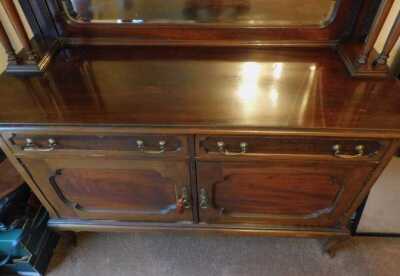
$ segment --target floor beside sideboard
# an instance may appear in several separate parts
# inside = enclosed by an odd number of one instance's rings
[[[308,239],[291,239],[271,238],[237,237],[213,235],[205,236],[189,234],[155,233],[119,234],[104,233],[100,234],[82,233],[78,235],[78,243],[75,248],[64,238],[59,245],[51,262],[48,276],[77,276],[144,275],[148,276],[157,275],[224,276],[249,275],[283,275],[287,276],[296,275],[338,275],[342,276],[349,275],[398,275],[400,254],[400,239],[380,238],[355,238],[339,251],[335,259],[321,254],[319,241]]]

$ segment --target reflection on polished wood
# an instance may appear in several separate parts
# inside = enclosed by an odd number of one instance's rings
[[[1,124],[27,123],[84,124],[88,123],[107,124],[143,124],[173,126],[206,126],[284,128],[351,129],[400,130],[400,86],[397,80],[354,79],[349,76],[334,51],[329,49],[280,49],[258,50],[254,49],[188,48],[122,48],[83,47],[62,50],[44,77],[17,78],[4,75],[0,76],[0,88],[3,96],[0,100],[0,120]]]
[[[117,1],[99,0],[69,0],[69,11],[70,15],[81,21],[128,23],[207,23],[276,26],[309,25],[324,25],[329,21],[333,14],[337,0],[305,0],[300,3],[296,0],[177,0],[171,0],[167,1],[157,0],[121,0]]]

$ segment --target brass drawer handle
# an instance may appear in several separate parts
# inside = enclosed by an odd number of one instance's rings
[[[248,147],[248,143],[246,142],[242,142],[240,143],[240,147],[241,151],[239,152],[231,152],[227,149],[225,147],[225,143],[222,141],[218,141],[217,144],[217,148],[219,153],[225,155],[230,156],[234,156],[247,154]]]
[[[209,199],[208,194],[206,190],[207,189],[202,188],[201,190],[200,188],[199,201],[199,206],[201,209],[205,209],[209,208]]]
[[[49,138],[48,141],[48,147],[46,148],[40,148],[39,146],[35,145],[32,139],[30,138],[26,138],[26,142],[24,146],[23,147],[23,151],[34,152],[50,152],[55,150],[57,145],[56,141],[52,138]]]
[[[341,147],[339,144],[335,144],[337,145],[334,145],[332,149],[333,149],[334,156],[339,158],[346,159],[353,159],[363,157],[365,153],[365,146],[361,145],[357,145],[355,148],[355,150],[357,153],[353,155],[342,154],[340,153],[341,149]]]
[[[144,141],[142,140],[137,140],[136,142],[138,150],[143,153],[150,154],[162,154],[166,152],[167,152],[166,147],[166,141],[164,140],[160,140],[159,143],[159,150],[146,150],[145,148]],[[180,151],[180,148],[175,149],[177,150],[168,151],[171,152],[176,152]]]

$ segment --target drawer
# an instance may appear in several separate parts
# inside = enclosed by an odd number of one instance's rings
[[[147,135],[143,134],[127,135],[121,134],[115,135],[77,134],[33,133],[28,133],[23,132],[17,133],[3,134],[11,147],[16,154],[30,154],[35,153],[45,154],[64,153],[62,154],[85,152],[117,154],[131,154],[143,156],[186,156],[188,153],[188,137],[184,136],[164,135]]]
[[[314,158],[356,160],[379,160],[384,154],[389,145],[389,141],[380,141],[369,139],[354,139],[321,137],[293,137],[273,136],[269,137],[251,136],[197,136],[197,142],[198,158],[214,158],[255,157],[288,156],[308,156]]]

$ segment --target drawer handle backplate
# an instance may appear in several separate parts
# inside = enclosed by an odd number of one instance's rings
[[[357,145],[355,148],[356,154],[352,155],[344,154],[341,153],[341,146],[338,144],[337,144],[333,146],[333,153],[335,157],[345,159],[353,159],[363,157],[365,154],[365,146],[361,145]]]
[[[209,208],[209,200],[207,191],[203,188],[200,189],[199,198],[199,206],[201,209],[205,209]]]
[[[218,141],[217,144],[217,148],[219,153],[224,155],[231,156],[242,155],[247,154],[248,148],[248,143],[246,142],[242,142],[240,143],[240,147],[241,151],[239,152],[232,152],[227,149],[226,150],[225,143],[222,141]]]
[[[49,138],[48,141],[48,147],[46,148],[42,148],[35,144],[31,138],[26,138],[25,143],[24,147],[23,145],[23,149],[24,151],[35,152],[48,152],[53,151],[55,150],[57,145],[56,141],[52,138]]]
[[[138,150],[143,153],[150,154],[162,154],[167,152],[166,148],[166,141],[164,140],[159,141],[159,150],[146,150],[145,148],[144,141],[142,140],[137,140],[136,143]],[[177,149],[169,151],[168,152],[176,152],[180,151],[180,148],[177,148]]]

